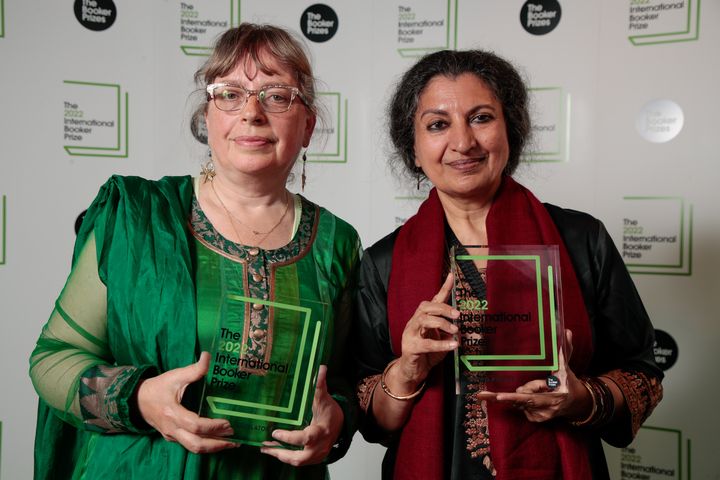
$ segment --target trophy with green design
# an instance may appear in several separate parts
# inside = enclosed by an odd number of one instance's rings
[[[559,252],[556,245],[500,246],[483,246],[470,245],[452,247],[451,266],[454,276],[452,306],[461,312],[456,323],[459,329],[458,338],[459,345],[455,353],[455,367],[456,389],[458,393],[470,382],[482,391],[495,393],[514,392],[517,387],[533,380],[541,379],[546,382],[548,391],[567,393],[563,352],[563,331]]]
[[[276,429],[298,430],[308,425],[312,417],[312,405],[317,374],[322,357],[329,306],[323,303],[293,298],[267,300],[225,293],[218,312],[216,333],[212,343],[210,367],[203,386],[199,416],[228,419],[235,433],[230,439],[245,444],[260,446],[266,441],[272,441],[271,432]]]

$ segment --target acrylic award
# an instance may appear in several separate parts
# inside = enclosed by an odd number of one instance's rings
[[[199,416],[228,419],[235,433],[228,438],[239,443],[260,446],[266,441],[272,441],[271,432],[276,429],[298,430],[308,425],[312,417],[312,405],[317,374],[322,357],[329,307],[323,303],[294,298],[277,298],[266,300],[225,293],[218,312],[216,333],[212,343],[210,368],[203,384]]]
[[[451,304],[461,313],[456,322],[459,329],[455,363],[456,390],[459,394],[469,382],[476,389],[493,393],[514,392],[517,387],[533,380],[542,379],[553,392],[562,393],[567,391],[564,372],[562,348],[564,336],[559,265],[559,251],[557,246],[457,246],[451,250],[451,267],[455,277]]]

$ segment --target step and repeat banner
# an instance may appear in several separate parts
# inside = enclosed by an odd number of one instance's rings
[[[720,325],[713,301],[720,292],[720,166],[720,136],[716,131],[720,109],[720,3],[716,0],[617,0],[599,3],[564,0],[323,0],[199,0],[138,2],[126,0],[66,0],[39,2],[0,0],[0,354],[3,394],[0,400],[0,480],[31,479],[36,397],[27,374],[29,355],[68,273],[77,222],[103,182],[113,173],[159,178],[164,175],[198,174],[207,153],[189,134],[189,117],[202,96],[191,79],[219,33],[243,21],[279,24],[296,32],[310,50],[326,115],[308,151],[306,195],[356,226],[366,247],[405,221],[426,197],[429,186],[397,177],[388,165],[389,151],[384,110],[393,84],[419,56],[440,49],[488,48],[516,63],[531,88],[534,137],[516,177],[545,201],[590,213],[604,221],[636,283],[657,330],[656,358],[666,372],[665,397],[628,449],[606,448],[612,479],[720,479],[717,403]],[[383,448],[365,443],[358,434],[348,456],[330,468],[336,479],[378,479]]]

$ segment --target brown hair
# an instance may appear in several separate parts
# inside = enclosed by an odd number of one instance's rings
[[[307,106],[313,113],[317,113],[315,80],[307,53],[299,40],[286,30],[277,26],[248,23],[241,23],[239,26],[229,29],[219,37],[209,58],[194,75],[195,84],[201,89],[213,82],[216,78],[227,74],[237,66],[238,62],[244,59],[251,61],[265,74],[273,73],[262,60],[262,54],[266,52],[295,75],[299,90],[303,94]],[[207,107],[207,102],[203,102],[192,114],[190,128],[194,137],[202,143],[207,143],[207,138],[204,132],[204,117]]]

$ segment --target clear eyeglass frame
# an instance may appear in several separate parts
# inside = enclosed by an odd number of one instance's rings
[[[270,113],[283,113],[289,111],[296,96],[306,105],[308,105],[306,98],[297,87],[279,84],[275,85],[266,85],[256,90],[247,89],[239,85],[228,83],[213,83],[206,86],[207,97],[208,101],[212,100],[216,107],[222,111],[237,111],[242,109],[247,103],[250,96],[255,95],[263,111]],[[287,91],[290,95],[287,104],[273,104],[267,99],[273,96],[267,94],[274,89],[281,89]],[[241,96],[237,100],[223,102],[216,93],[216,89],[226,87],[236,90]]]

